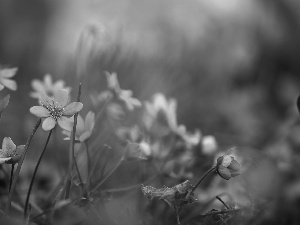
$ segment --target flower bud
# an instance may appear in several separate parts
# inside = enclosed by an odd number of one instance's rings
[[[225,167],[221,165],[220,164],[217,170],[218,174],[223,178],[227,180],[229,180],[231,178],[231,174],[230,170]]]

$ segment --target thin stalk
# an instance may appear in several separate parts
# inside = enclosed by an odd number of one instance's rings
[[[13,179],[11,187],[11,191],[9,193],[8,199],[6,207],[5,212],[7,215],[10,213],[11,205],[12,196],[15,190],[19,173],[20,173],[21,168],[27,152],[32,139],[37,130],[41,123],[41,119],[39,119],[34,127],[32,132],[28,138],[26,143],[25,145],[25,149],[23,154],[19,162],[15,173]]]
[[[165,184],[165,182],[163,176],[156,163],[155,159],[154,157],[151,161],[151,164],[161,184],[163,187]]]
[[[45,152],[51,136],[53,130],[54,129],[50,130],[45,144],[41,154],[39,158],[35,168],[34,171],[30,184],[26,199],[25,203],[24,212],[24,218],[26,218],[30,196],[33,185],[37,171],[39,167],[40,163]]]
[[[87,141],[83,142],[85,143],[87,158],[87,164],[88,170],[87,181],[88,185],[90,183],[89,178],[90,180],[91,166],[91,159],[89,150],[89,146]]]
[[[70,193],[71,183],[73,175],[72,173],[74,164],[75,153],[74,152],[75,137],[76,131],[77,121],[78,113],[75,113],[74,118],[74,122],[73,129],[71,133],[70,143],[69,150],[70,148],[69,163],[69,167],[66,182],[65,191],[66,189],[65,199],[69,198]],[[77,102],[80,102],[81,88],[81,84],[80,82],[79,86],[77,98]]]
[[[229,209],[229,206],[218,196],[216,196],[217,199],[228,209]]]
[[[94,188],[92,190],[90,193],[90,194],[97,190],[112,174],[116,171],[123,162],[124,160],[125,162],[125,157],[123,156],[118,162],[112,170],[102,179],[100,183],[98,183],[98,185]]]
[[[8,180],[10,181],[9,186],[9,192],[10,192],[12,184],[13,177],[14,169],[15,164],[12,164],[11,167],[10,179]]]
[[[192,192],[191,192],[192,194],[199,185],[205,178],[208,174],[216,169],[216,166],[213,167],[206,172],[203,176],[198,182],[192,190]]]

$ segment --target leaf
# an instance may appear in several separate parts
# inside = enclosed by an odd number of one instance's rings
[[[192,192],[193,188],[193,187],[190,183],[190,181],[186,180],[186,181],[171,188],[167,187],[164,187],[160,189],[157,189],[153,187],[149,186],[142,186],[142,190],[145,196],[150,200],[154,198],[158,198],[161,200],[165,201],[168,205],[176,210],[180,211],[184,205],[194,202],[198,200],[194,197],[194,193]]]
[[[3,98],[0,102],[0,119],[2,116],[2,114],[4,110],[7,106],[9,102],[10,97],[9,93],[7,96]]]

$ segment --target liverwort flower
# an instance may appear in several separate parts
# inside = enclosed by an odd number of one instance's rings
[[[68,91],[72,90],[71,89],[70,87],[66,87],[65,84],[66,83],[62,80],[58,80],[55,82],[53,82],[52,77],[50,74],[46,74],[43,79],[43,81],[36,79],[32,80],[31,85],[34,91],[30,93],[31,98],[35,98],[39,99],[40,94],[43,93],[51,97],[53,97],[55,92],[60,89],[64,89]]]
[[[218,147],[218,145],[215,137],[211,135],[206,135],[208,136],[203,136],[201,140],[201,145],[202,153],[206,155],[210,155],[215,153]]]
[[[217,163],[216,168],[217,173],[223,178],[227,180],[228,180],[232,177],[239,176],[237,175],[241,174],[241,165],[235,160],[233,156],[229,155],[229,153],[227,153],[217,159]]]
[[[34,106],[30,108],[30,112],[36,116],[43,119],[42,128],[46,131],[53,129],[57,123],[62,129],[71,131],[73,124],[73,120],[69,118],[82,109],[83,105],[81,102],[73,102],[68,105],[69,98],[69,94],[67,90],[63,89],[55,90],[54,98],[49,98],[45,93],[40,93],[40,100],[41,106]]]
[[[133,93],[131,90],[124,90],[120,88],[119,82],[117,78],[117,74],[115,73],[110,73],[106,72],[105,74],[106,76],[109,90],[111,90],[120,101],[124,102],[124,103],[129,111],[133,111],[135,107],[140,107],[142,106],[141,102],[137,99],[132,97]]]
[[[14,77],[18,69],[16,68],[0,68],[0,91],[4,89],[4,87],[5,87],[11,90],[16,91],[17,89],[17,85],[16,81],[9,79],[13,77]]]
[[[92,133],[94,127],[95,121],[95,114],[91,111],[90,110],[83,121],[83,119],[78,113],[77,121],[75,139],[77,141],[84,142],[88,140],[90,137]],[[71,132],[71,131],[66,130],[62,130],[63,134],[67,135],[67,137],[63,139],[65,140],[70,140]]]
[[[4,163],[9,164],[13,164],[18,163],[24,151],[25,147],[25,145],[22,145],[16,146],[10,137],[5,137],[3,140],[2,145],[2,149],[0,149],[0,165]]]

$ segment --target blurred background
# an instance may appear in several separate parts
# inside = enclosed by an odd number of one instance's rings
[[[72,94],[74,100],[79,81],[83,82],[82,98],[85,105],[84,114],[89,110],[89,90],[98,90],[106,87],[106,81],[103,71],[116,72],[123,88],[133,90],[134,96],[142,101],[149,100],[154,93],[159,92],[178,100],[178,121],[186,125],[189,130],[200,128],[202,133],[214,135],[220,147],[236,146],[247,154],[262,154],[267,153],[272,156],[272,161],[280,173],[281,185],[286,186],[289,200],[293,202],[291,208],[287,208],[288,214],[299,208],[300,196],[300,184],[299,163],[300,131],[296,101],[300,91],[300,2],[296,0],[225,0],[192,0],[188,1],[172,0],[85,0],[64,0],[60,1],[46,0],[0,0],[0,65],[19,68],[15,79],[18,84],[18,92],[12,92],[5,90],[0,93],[1,100],[7,93],[11,93],[11,101],[0,124],[0,140],[9,135],[17,145],[24,143],[35,122],[35,118],[29,113],[29,108],[37,102],[29,97],[32,79],[42,79],[46,73],[52,74],[55,79],[63,79],[73,89]],[[58,157],[63,161],[67,159],[67,154],[62,155],[60,150],[68,145],[63,142],[59,146],[54,140],[52,145],[58,145],[47,156],[50,162]],[[80,40],[85,40],[83,48],[93,53],[87,53],[89,58],[78,55]],[[32,145],[42,146],[43,142],[38,137]],[[38,134],[44,141],[45,133],[41,130]],[[83,76],[78,77],[77,72],[85,71]],[[34,157],[35,149],[29,153],[29,157]],[[97,24],[97,30],[90,25]]]

